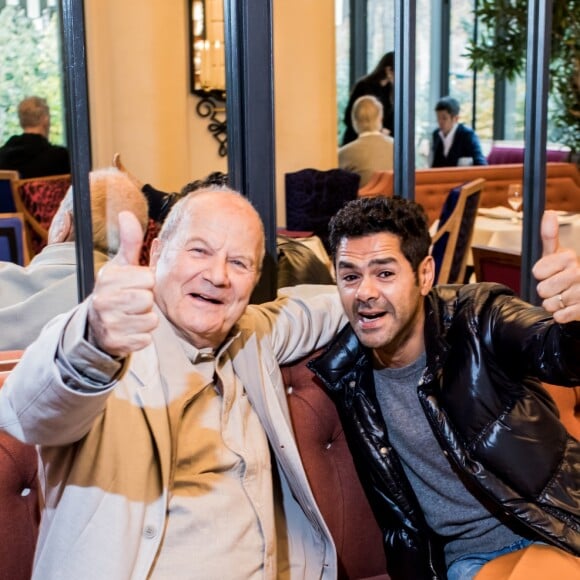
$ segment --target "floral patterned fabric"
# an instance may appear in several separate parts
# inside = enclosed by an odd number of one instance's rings
[[[18,183],[18,192],[23,205],[30,214],[47,233],[52,219],[55,214],[71,183],[71,178],[69,174],[52,177],[34,178],[22,180]],[[38,253],[47,244],[46,234],[42,235],[35,231],[31,225],[27,223],[28,234],[30,239],[32,257]]]

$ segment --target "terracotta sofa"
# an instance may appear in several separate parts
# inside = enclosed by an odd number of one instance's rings
[[[315,380],[312,373],[305,365],[309,358],[282,369],[290,410],[298,444],[312,488],[336,545],[339,563],[339,579],[389,580],[382,543],[382,536],[356,474],[353,462],[334,405]],[[0,431],[0,580],[29,580],[40,517],[36,450],[31,446],[25,445]],[[0,369],[0,388],[6,374]]]
[[[39,491],[36,450],[32,446],[24,444],[0,430],[0,580],[30,580],[33,558],[40,518],[39,499]],[[0,389],[10,369],[21,355],[21,351],[5,351],[0,354]]]
[[[336,544],[339,562],[339,580],[355,579],[388,580],[381,534],[356,474],[352,458],[345,439],[335,407],[306,365],[312,356],[282,368],[288,401],[298,445],[312,489]],[[0,431],[0,580],[29,580],[39,523],[37,465],[36,452],[33,447],[24,445]],[[562,421],[573,436],[580,438],[580,388],[570,389],[546,385],[560,410]],[[0,365],[0,388],[4,374]]]
[[[506,197],[509,184],[523,181],[523,164],[508,164],[506,165],[497,165],[420,169],[416,170],[416,178],[415,201],[423,205],[431,223],[438,218],[445,199],[450,189],[479,177],[486,180],[481,199],[480,207],[493,207],[506,204]],[[551,162],[546,164],[546,208],[580,212],[580,173],[576,164],[568,163]],[[376,172],[368,184],[359,190],[359,196],[393,195],[393,170]]]

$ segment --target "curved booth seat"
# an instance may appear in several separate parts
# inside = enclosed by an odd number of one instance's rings
[[[415,200],[423,206],[427,214],[430,225],[438,218],[446,198],[450,190],[467,182],[481,178],[485,180],[480,203],[480,207],[494,207],[507,204],[506,199],[509,185],[523,181],[523,164],[510,164],[508,165],[497,165],[418,169],[415,174],[416,181]],[[546,209],[555,209],[572,212],[580,212],[580,173],[577,166],[571,163],[548,162],[546,166]],[[358,196],[393,195],[393,170],[376,172],[368,184],[359,190]]]

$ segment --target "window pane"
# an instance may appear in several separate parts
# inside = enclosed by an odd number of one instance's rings
[[[62,75],[59,40],[58,3],[54,1],[40,0],[33,1],[19,0],[0,0],[0,30],[2,30],[2,62],[0,66],[0,142],[4,143],[10,136],[21,133],[17,115],[18,104],[26,96],[36,95],[45,98],[49,104],[51,116],[51,129],[49,140],[55,144],[65,144],[65,138]]]
[[[349,80],[350,72],[350,15],[349,0],[335,0],[335,18],[336,40],[336,79],[337,101],[337,114],[338,142],[340,143],[342,134],[344,133],[345,127],[343,120],[343,115],[346,108],[350,92],[350,84]]]
[[[372,71],[383,55],[394,48],[394,35],[395,11],[394,0],[368,0],[367,5],[367,72]]]

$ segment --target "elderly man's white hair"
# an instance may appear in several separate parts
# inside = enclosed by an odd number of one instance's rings
[[[130,211],[136,216],[145,232],[148,222],[148,205],[144,195],[128,177],[125,173],[111,167],[92,171],[89,176],[91,204],[91,211],[94,249],[98,250],[110,256],[114,255],[118,250],[120,242],[118,216],[121,211]],[[62,201],[57,212],[52,220],[49,232],[49,240],[62,226],[65,214],[69,212],[73,215],[73,191],[71,186]],[[73,234],[69,239],[75,239]]]

